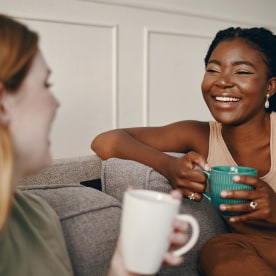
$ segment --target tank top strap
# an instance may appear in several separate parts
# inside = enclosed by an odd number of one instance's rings
[[[270,139],[270,143],[271,167],[269,172],[261,178],[264,181],[270,184],[274,191],[276,191],[276,165],[275,161],[276,153],[276,112],[272,112],[270,115],[271,129]]]
[[[222,137],[221,130],[221,124],[215,121],[210,121],[209,124],[210,129],[209,142],[209,150],[207,159],[209,166],[226,165],[237,165],[235,161],[233,159]]]

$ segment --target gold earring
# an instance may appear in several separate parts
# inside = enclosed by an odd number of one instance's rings
[[[268,101],[269,97],[269,94],[266,95],[265,108],[268,109],[270,104],[269,103],[269,99]]]

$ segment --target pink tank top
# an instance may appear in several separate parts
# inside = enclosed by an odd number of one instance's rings
[[[238,165],[233,158],[226,145],[221,134],[221,124],[215,121],[209,122],[210,128],[209,145],[209,149],[208,156],[207,160],[210,166],[225,165],[236,166]],[[270,148],[271,158],[271,167],[269,171],[265,176],[261,177],[262,180],[266,182],[276,191],[276,169],[275,165],[276,149],[276,112],[272,112],[270,116],[271,126]]]

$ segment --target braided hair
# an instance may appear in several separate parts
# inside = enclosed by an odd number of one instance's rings
[[[208,50],[204,60],[206,67],[211,55],[214,50],[218,45],[220,43],[226,40],[229,40],[237,38],[241,38],[245,40],[249,45],[261,53],[263,56],[268,69],[268,79],[272,77],[276,77],[276,36],[269,30],[265,28],[261,27],[245,28],[235,27],[231,27],[224,30],[222,30],[217,33]],[[265,111],[269,112],[276,111],[276,93],[269,98],[270,107]]]

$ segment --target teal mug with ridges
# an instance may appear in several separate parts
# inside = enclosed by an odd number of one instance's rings
[[[207,175],[209,184],[209,191],[202,194],[213,204],[215,208],[219,209],[220,204],[239,204],[249,202],[249,200],[243,199],[238,199],[222,198],[220,195],[221,191],[226,190],[251,190],[255,189],[252,186],[240,183],[235,183],[233,180],[233,176],[238,175],[244,175],[257,176],[257,170],[253,168],[240,166],[213,166],[210,171],[202,171]],[[239,212],[221,212],[223,216],[231,216],[243,214]]]

